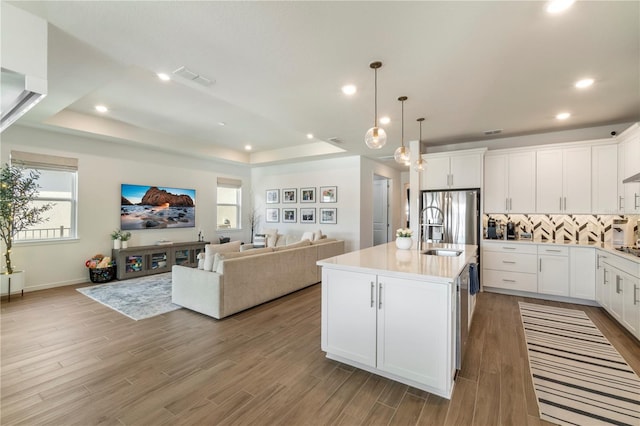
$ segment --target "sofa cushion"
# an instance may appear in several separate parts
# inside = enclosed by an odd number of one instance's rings
[[[320,244],[323,244],[337,241],[337,239],[335,238],[321,238],[323,239],[311,241],[313,242],[310,243],[314,245]]]
[[[214,267],[215,254],[206,254],[205,257],[202,269],[206,271],[212,271]]]
[[[312,244],[309,240],[303,240],[285,246],[281,246],[274,248],[274,251],[293,249],[303,247],[305,247]]]
[[[213,268],[213,271],[223,275],[223,264],[225,259],[232,259],[251,256],[266,253],[270,253],[275,250],[272,248],[262,248],[260,249],[256,249],[245,251],[239,252],[217,253],[215,256],[215,260]]]
[[[221,244],[209,244],[205,245],[205,254],[209,254],[214,255],[215,253],[238,252],[240,251],[240,247],[242,243],[241,241],[234,241],[229,243]]]
[[[314,239],[314,232],[310,231],[306,231],[308,232],[304,232],[301,238],[301,240],[306,240],[313,241]]]

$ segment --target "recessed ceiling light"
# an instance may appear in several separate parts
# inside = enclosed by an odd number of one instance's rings
[[[252,150],[252,146],[250,145],[245,145],[244,149],[248,151]]]
[[[552,0],[546,3],[546,11],[551,14],[557,14],[562,12],[566,10],[572,6],[575,0]]]
[[[568,112],[564,112],[556,115],[556,119],[561,120],[565,120],[567,119],[572,115]]]
[[[224,126],[227,124],[224,122],[218,122],[218,125],[220,126]]]
[[[163,81],[170,81],[170,76],[168,74],[164,73],[157,73],[158,78]]]
[[[95,110],[101,113],[105,113],[109,111],[107,107],[103,105],[96,105],[95,108]]]
[[[349,84],[348,85],[344,85],[341,89],[344,94],[347,95],[352,95],[356,93],[357,89],[355,85]]]
[[[314,136],[312,135],[314,134],[308,133],[307,136],[308,139],[313,139]]]
[[[385,125],[390,123],[390,118],[388,116],[384,116],[379,119],[380,124],[385,124]]]
[[[585,78],[580,80],[575,83],[575,87],[580,89],[589,87],[594,84],[594,79],[589,78]]]

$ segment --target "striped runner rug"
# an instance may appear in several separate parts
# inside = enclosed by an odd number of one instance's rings
[[[530,369],[542,419],[559,425],[593,425],[606,424],[640,426],[640,379],[583,311],[520,302],[520,312],[526,337]]]

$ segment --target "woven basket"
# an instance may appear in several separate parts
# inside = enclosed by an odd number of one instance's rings
[[[112,266],[104,268],[93,268],[89,269],[90,278],[91,282],[96,283],[104,283],[113,280],[116,274],[116,266]]]

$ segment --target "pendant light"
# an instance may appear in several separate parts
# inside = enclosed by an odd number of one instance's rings
[[[419,148],[418,155],[418,159],[415,163],[414,170],[418,172],[424,171],[424,162],[420,153],[420,149],[422,138],[422,122],[426,119],[424,118],[418,118],[417,120],[419,123],[420,128],[418,144]]]
[[[371,149],[379,149],[383,147],[386,143],[387,137],[386,133],[383,129],[378,127],[377,116],[377,69],[381,67],[382,63],[378,61],[370,63],[370,68],[374,69],[375,78],[374,117],[374,127],[370,128],[367,132],[365,136],[365,142],[367,146]]]
[[[401,164],[406,164],[404,165],[410,164],[410,152],[408,148],[404,146],[404,102],[408,99],[405,95],[398,98],[402,105],[401,136],[401,146],[395,150],[394,157],[395,161]]]

